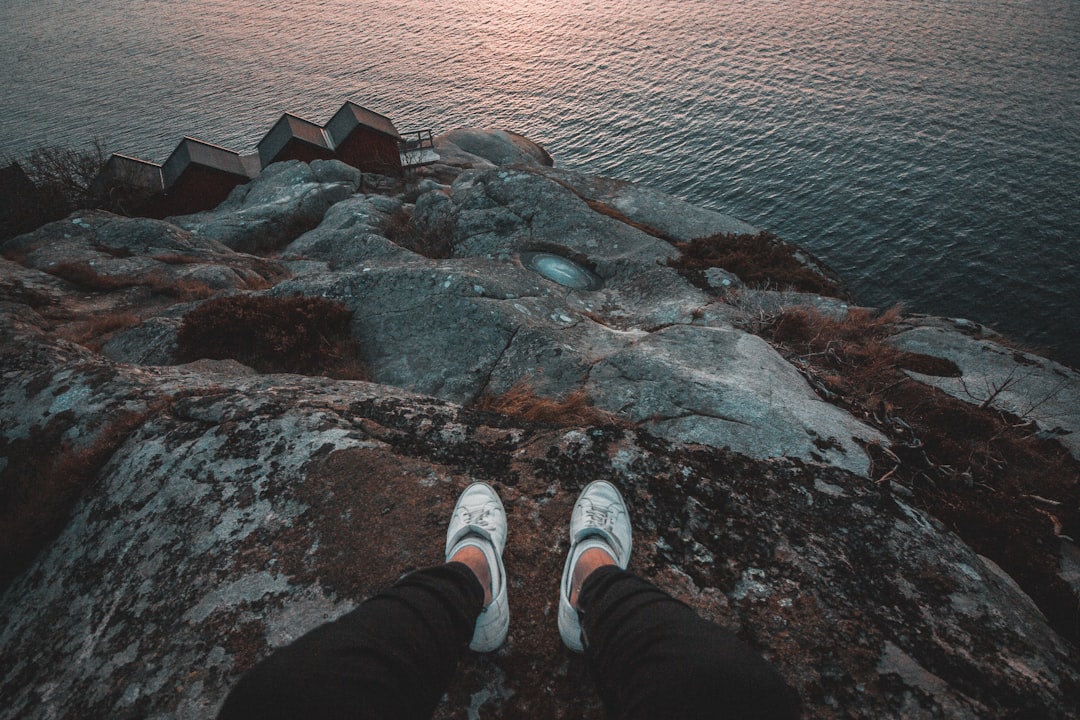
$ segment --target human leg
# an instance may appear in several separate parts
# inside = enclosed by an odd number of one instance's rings
[[[466,649],[482,606],[483,588],[472,571],[459,562],[416,571],[335,621],[323,625],[273,653],[241,678],[223,705],[218,720],[315,717],[334,718],[429,718]]]
[[[506,536],[505,513],[493,489],[479,484],[468,487],[457,503],[447,534],[446,552],[447,564],[412,573],[341,618],[317,628],[269,656],[241,678],[221,709],[220,720],[315,717],[377,719],[430,717],[468,647],[485,651],[495,649],[505,637],[508,621],[505,581],[501,558]]]
[[[736,637],[734,633],[700,617],[696,612],[645,580],[611,564],[596,570],[584,582],[579,600],[586,660],[610,718],[756,718],[782,719],[799,717],[799,698],[770,664]]]
[[[609,719],[676,717],[685,718],[796,718],[799,713],[798,698],[775,669],[730,632],[699,617],[694,611],[646,581],[626,571],[632,542],[628,511],[618,491],[612,484],[601,481],[587,485],[576,503],[570,524],[571,544],[561,586],[559,619],[560,633],[569,648],[585,654]]]

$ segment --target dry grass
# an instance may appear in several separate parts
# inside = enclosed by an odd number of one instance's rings
[[[170,279],[160,274],[152,273],[143,277],[124,276],[120,277],[102,274],[86,261],[61,263],[45,268],[45,271],[70,283],[80,290],[86,292],[110,292],[137,287],[145,287],[155,294],[171,297],[183,302],[211,297],[218,292],[205,283],[190,278]]]
[[[396,244],[429,258],[436,259],[451,258],[453,247],[453,228],[448,224],[436,227],[418,226],[414,221],[411,213],[404,207],[391,216],[384,230],[386,237]]]
[[[507,392],[497,395],[481,395],[470,405],[473,409],[507,416],[531,422],[562,426],[599,425],[627,425],[627,423],[611,413],[592,406],[585,389],[580,388],[560,399],[539,396],[533,386],[525,381],[518,381]]]
[[[677,244],[677,240],[660,229],[650,225],[633,220],[620,211],[600,201],[583,198],[588,206],[594,211],[607,217],[614,219],[649,235],[673,244]]]
[[[174,265],[197,264],[205,262],[205,259],[196,256],[176,253],[167,253],[165,254],[152,256],[152,259],[165,264]]]
[[[145,283],[133,278],[120,278],[101,274],[86,261],[79,262],[62,262],[42,269],[46,272],[70,283],[80,290],[88,292],[106,292],[138,286]]]
[[[57,333],[60,337],[84,346],[96,352],[100,352],[103,342],[107,336],[119,330],[134,326],[140,322],[139,317],[131,313],[115,313],[94,317],[88,320],[74,323],[63,328]]]
[[[157,275],[149,275],[143,283],[155,294],[168,296],[180,302],[189,302],[195,300],[205,299],[214,296],[218,291],[201,281],[190,278],[182,278],[174,280],[169,280]]]
[[[959,376],[959,369],[947,360],[900,351],[886,343],[900,312],[895,309],[879,315],[866,311],[854,312],[843,322],[807,310],[781,312],[762,333],[795,365],[822,396],[876,427],[890,439],[890,447],[869,446],[873,478],[886,487],[890,481],[907,490],[918,507],[942,521],[977,551],[1003,567],[1035,601],[1059,633],[1080,644],[1080,608],[1075,595],[1058,575],[1058,534],[1080,539],[1080,466],[1061,445],[1038,437],[1038,428],[1022,418],[964,402],[908,377],[904,369],[940,376]]]
[[[674,243],[681,253],[679,257],[668,261],[669,266],[675,268],[690,282],[706,292],[714,292],[703,274],[706,269],[716,267],[735,274],[744,284],[780,288],[840,298],[848,296],[840,284],[808,266],[795,256],[800,250],[768,232],[761,232],[756,234],[719,234],[686,242]]]
[[[263,372],[289,372],[312,375],[322,375],[344,379],[367,379],[367,373],[358,359],[358,348],[348,333],[352,311],[341,303],[320,298],[299,296],[288,298],[240,295],[212,299],[184,316],[177,338],[179,356],[187,360],[204,359],[234,359]]]

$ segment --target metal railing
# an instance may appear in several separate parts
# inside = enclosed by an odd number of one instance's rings
[[[400,133],[399,150],[403,169],[408,169],[432,163],[438,161],[438,156],[434,149],[433,130],[426,130],[412,131]]]

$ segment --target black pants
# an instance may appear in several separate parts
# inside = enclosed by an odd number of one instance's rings
[[[412,573],[341,618],[316,629],[269,656],[241,678],[225,702],[218,720],[289,718],[356,718],[390,720],[430,718],[465,653],[483,603],[483,588],[465,564],[451,563]],[[612,566],[596,570],[584,584],[580,598],[586,660],[609,718],[798,718],[798,698],[770,665],[727,630],[700,618],[695,612],[641,578]]]

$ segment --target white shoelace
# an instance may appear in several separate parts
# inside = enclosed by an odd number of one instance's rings
[[[583,510],[585,514],[587,527],[591,527],[601,529],[611,534],[614,526],[615,515],[610,508],[602,508],[590,502],[583,505]]]
[[[493,508],[489,503],[479,508],[472,508],[464,507],[460,508],[462,515],[462,520],[465,525],[478,526],[490,532],[494,532],[496,528],[496,523],[492,515]]]

